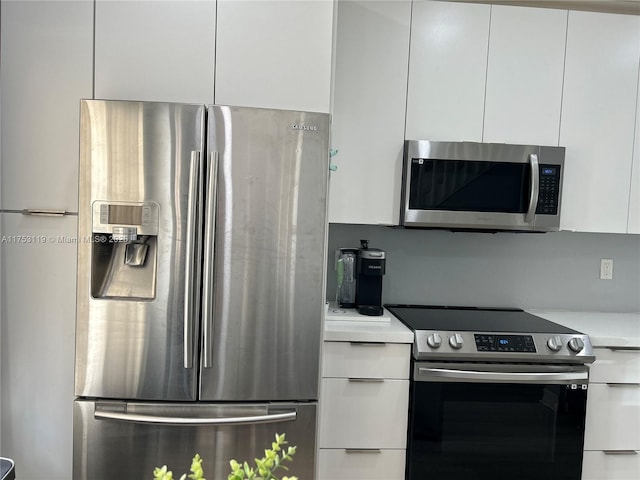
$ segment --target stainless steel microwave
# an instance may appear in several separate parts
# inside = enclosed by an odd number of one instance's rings
[[[454,230],[470,230],[547,232],[559,230],[565,149],[561,147],[465,142],[442,142],[418,140],[405,140],[401,217],[401,224],[406,227],[433,228],[442,228]]]

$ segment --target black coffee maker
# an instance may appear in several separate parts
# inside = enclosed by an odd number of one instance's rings
[[[382,250],[368,247],[368,240],[361,240],[361,247],[358,251],[357,264],[356,299],[356,308],[357,312],[363,315],[374,316],[379,316],[383,314],[382,301],[382,280],[385,273],[386,253]]]

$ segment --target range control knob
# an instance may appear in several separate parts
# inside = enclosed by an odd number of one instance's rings
[[[450,336],[449,341],[450,346],[455,349],[460,349],[463,345],[463,339],[462,335],[458,334],[455,334]]]
[[[584,346],[584,343],[581,338],[575,337],[568,342],[568,345],[569,349],[576,353],[578,353],[583,350]]]
[[[436,349],[440,347],[442,343],[442,339],[440,335],[437,333],[433,333],[428,336],[427,341],[428,346],[434,349]]]
[[[550,337],[547,341],[547,345],[550,350],[554,352],[558,352],[562,347],[562,342],[561,337],[557,336],[553,337]]]

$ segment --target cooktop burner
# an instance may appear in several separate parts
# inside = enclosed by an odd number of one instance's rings
[[[413,354],[415,359],[437,359],[449,361],[503,361],[559,363],[589,363],[595,360],[588,336],[582,333],[528,313],[520,309],[504,308],[481,308],[456,306],[406,305],[389,304],[384,307],[414,332]]]
[[[527,313],[520,309],[462,307],[450,306],[402,305],[384,305],[387,309],[413,330],[444,330],[522,333],[581,334],[576,331],[534,315]]]

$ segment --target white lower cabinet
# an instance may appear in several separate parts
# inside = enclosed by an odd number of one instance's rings
[[[636,451],[640,450],[640,386],[636,384],[613,383],[609,384],[590,384],[589,389],[587,407],[587,414],[584,450],[631,450]]]
[[[637,480],[640,476],[640,455],[636,453],[616,452],[590,451],[584,452],[582,480]]]
[[[627,480],[640,478],[640,350],[621,350],[614,347],[609,348],[595,347],[596,359],[591,368],[587,405],[582,480]]]
[[[408,415],[410,344],[346,342],[325,342],[323,356],[323,374],[320,397],[319,457],[318,480],[335,480],[339,478],[360,479],[400,480],[404,479]]]
[[[354,480],[387,480],[404,478],[405,462],[405,449],[321,449],[319,456],[319,466],[318,479],[323,480],[349,479]]]

